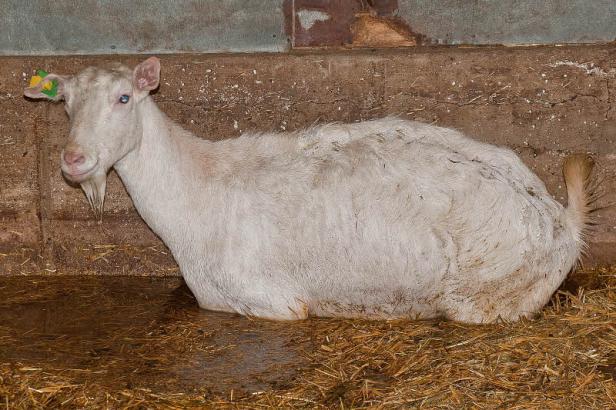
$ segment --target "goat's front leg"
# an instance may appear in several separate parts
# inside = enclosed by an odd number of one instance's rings
[[[234,308],[237,313],[251,317],[279,321],[302,320],[306,319],[309,314],[308,304],[301,298],[287,291],[281,291],[270,287],[263,292],[258,285],[249,289],[245,289],[229,304]]]

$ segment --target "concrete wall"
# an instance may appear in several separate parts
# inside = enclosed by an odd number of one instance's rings
[[[566,202],[560,166],[566,153],[587,151],[596,155],[606,194],[599,204],[615,203],[616,114],[614,98],[616,48],[608,45],[580,47],[507,48],[479,48],[475,49],[431,48],[369,52],[272,54],[266,55],[171,55],[163,57],[162,83],[154,98],[170,117],[200,136],[214,140],[233,137],[247,131],[294,130],[318,122],[337,120],[355,121],[395,114],[420,121],[455,127],[488,142],[509,146],[541,177],[559,201]],[[81,191],[66,184],[59,171],[59,153],[69,129],[61,104],[25,101],[21,93],[34,67],[61,73],[74,73],[91,64],[103,64],[119,57],[4,57],[0,59],[0,159],[0,274],[36,273],[175,274],[178,270],[165,248],[140,219],[116,174],[111,173],[104,222],[97,224]],[[591,265],[616,262],[616,209],[609,208],[598,213],[600,222],[590,242]],[[119,59],[133,65],[141,58],[127,55]]]
[[[610,42],[616,39],[616,3],[612,0],[540,0],[400,0],[398,13],[416,32],[424,34],[434,43],[443,44],[537,44]]]
[[[0,0],[0,55],[109,54],[200,52],[276,52],[288,50],[291,44],[297,47],[351,47],[373,46],[357,40],[358,32],[374,29],[377,35],[387,37],[387,29],[396,37],[401,31],[403,37],[412,32],[417,37],[405,45],[418,44],[536,44],[609,42],[616,39],[616,2],[609,0],[548,0],[544,1],[524,0],[335,0],[133,0]],[[358,13],[369,11],[378,16],[369,26],[356,27]],[[390,37],[377,45],[401,45]]]
[[[283,30],[282,0],[133,0],[27,0],[0,0],[0,53],[6,55],[100,54],[133,53],[207,52],[283,51],[287,46],[287,37]]]

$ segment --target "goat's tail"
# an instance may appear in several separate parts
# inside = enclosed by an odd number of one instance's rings
[[[567,157],[563,165],[563,173],[567,189],[568,199],[568,205],[566,212],[569,219],[573,224],[577,232],[578,240],[584,242],[585,235],[592,221],[590,215],[593,210],[592,204],[595,198],[594,190],[591,183],[591,173],[594,166],[594,161],[591,156],[584,154],[574,154]]]

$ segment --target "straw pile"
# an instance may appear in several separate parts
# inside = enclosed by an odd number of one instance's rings
[[[184,408],[191,407],[266,408],[295,407],[318,408],[537,408],[616,408],[616,270],[577,272],[560,290],[536,320],[479,326],[437,321],[411,321],[377,322],[354,320],[313,319],[297,324],[273,324],[227,316],[224,326],[229,327],[238,321],[254,331],[265,328],[274,332],[294,334],[289,343],[297,343],[300,359],[288,366],[296,367],[283,382],[266,382],[267,388],[260,390],[235,388],[225,391],[197,386],[178,391],[165,387],[165,366],[170,367],[184,354],[206,348],[206,339],[201,339],[197,332],[207,326],[192,314],[193,304],[173,320],[156,324],[140,336],[147,346],[137,348],[127,359],[156,354],[167,358],[148,358],[158,363],[162,383],[147,380],[143,386],[115,385],[107,380],[119,376],[107,367],[97,375],[94,367],[60,371],[46,362],[0,359],[0,408],[54,408],[62,406],[84,408]],[[3,328],[0,322],[0,350],[24,340],[14,330]],[[117,330],[116,345],[110,347],[120,358],[119,342],[130,335],[130,327],[123,323]],[[204,380],[218,370],[203,369]],[[138,364],[131,361],[125,371]],[[210,351],[213,357],[221,352]]]

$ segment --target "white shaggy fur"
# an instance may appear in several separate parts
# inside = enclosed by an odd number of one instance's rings
[[[179,127],[160,111],[147,92],[158,85],[158,60],[150,57],[132,72],[121,65],[109,70],[90,68],[74,77],[57,76],[71,122],[69,149],[83,153],[87,161],[78,171],[62,164],[67,177],[82,184],[94,206],[101,209],[106,172],[113,166],[119,174],[141,216],[171,250],[180,267],[185,280],[203,308],[279,320],[302,319],[310,315],[372,318],[443,317],[468,322],[490,322],[500,317],[511,321],[537,312],[560,285],[580,255],[587,200],[584,166],[570,168],[570,183],[578,200],[566,210],[549,195],[543,183],[509,150],[474,141],[454,130],[393,118],[350,124],[328,124],[292,133],[245,134],[238,138],[212,142],[200,139]],[[28,97],[42,97],[37,87],[25,90]],[[128,105],[116,102],[121,94],[131,95]]]

